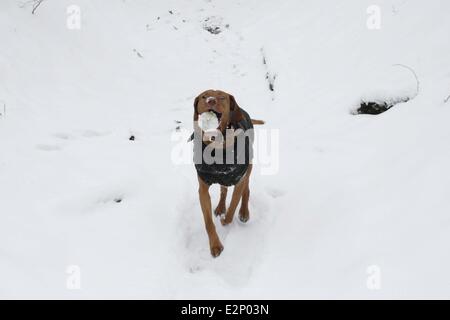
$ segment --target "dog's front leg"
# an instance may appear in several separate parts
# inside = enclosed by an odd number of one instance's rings
[[[204,218],[206,230],[208,235],[211,253],[212,257],[218,257],[221,253],[223,251],[223,247],[217,234],[215,226],[212,217],[212,209],[211,200],[209,192],[209,185],[204,182],[200,177],[198,177],[199,185],[199,194],[200,202]]]

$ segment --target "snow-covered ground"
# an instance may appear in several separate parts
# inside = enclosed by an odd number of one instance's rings
[[[32,15],[32,4],[17,0],[1,0],[0,11],[0,298],[450,298],[450,102],[443,102],[450,94],[450,2],[442,0],[343,1],[175,0],[44,0]],[[263,165],[256,165],[251,182],[251,220],[246,226],[237,221],[225,228],[216,223],[225,250],[218,259],[211,258],[198,197],[194,166],[174,164],[172,157],[176,127],[182,132],[192,130],[193,97],[211,87],[231,92],[252,117],[268,121],[262,129],[279,133],[278,153],[279,169],[274,175],[263,174]],[[360,101],[397,101],[404,98],[411,99],[378,116],[352,115]],[[380,12],[379,29],[372,29],[378,8]],[[270,91],[266,73],[274,82],[274,91]],[[414,75],[407,67],[412,68],[419,78],[419,93]],[[217,186],[213,192],[214,206],[219,195]],[[80,12],[80,29],[76,29],[78,8]]]

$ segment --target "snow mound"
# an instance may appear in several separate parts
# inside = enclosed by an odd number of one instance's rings
[[[415,98],[419,93],[420,87],[420,83],[414,70],[408,66],[402,65],[394,65],[389,68],[383,68],[369,75],[368,76],[365,85],[367,87],[366,92],[362,95],[360,107],[356,110],[355,114],[379,114],[388,110],[399,103],[405,103]]]

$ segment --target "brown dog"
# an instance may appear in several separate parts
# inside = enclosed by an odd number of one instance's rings
[[[253,124],[265,124],[260,120],[252,120],[244,110],[238,106],[233,96],[220,90],[207,90],[199,95],[194,101],[194,129],[201,134],[194,139],[194,143],[199,147],[197,153],[201,155],[200,160],[195,165],[198,174],[199,190],[199,196],[212,256],[217,258],[224,248],[217,234],[212,216],[212,209],[209,191],[210,186],[216,183],[221,185],[219,202],[213,213],[217,216],[222,215],[221,222],[224,226],[232,222],[238,203],[242,199],[239,215],[239,219],[243,222],[249,221],[249,212],[248,205],[250,192],[249,187],[249,180],[252,169],[251,159],[253,136]],[[229,150],[236,155],[237,135],[252,132],[245,138],[245,154],[242,162],[226,163],[205,163],[203,156],[205,148],[217,150]],[[234,135],[230,136],[226,133],[226,137],[218,141],[211,141],[209,136],[198,127],[199,115],[205,112],[214,112],[220,122],[216,132],[224,133],[232,130],[236,130]],[[234,185],[231,202],[227,210],[226,205],[227,187]],[[196,154],[194,147],[194,155]]]

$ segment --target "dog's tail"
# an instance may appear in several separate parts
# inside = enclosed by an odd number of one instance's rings
[[[261,120],[259,120],[251,119],[253,125],[264,125],[265,123],[265,121]]]

